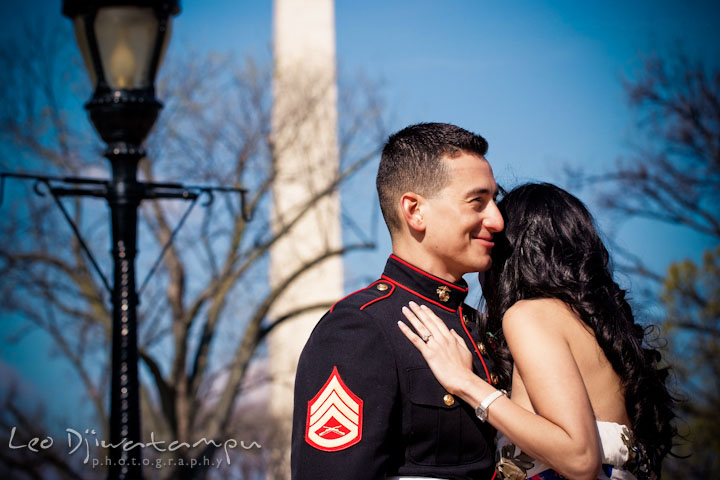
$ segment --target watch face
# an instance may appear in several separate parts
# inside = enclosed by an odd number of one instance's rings
[[[507,395],[506,391],[501,389],[491,394],[482,401],[475,409],[476,416],[482,421],[485,422],[487,419],[487,412],[490,405],[498,398],[503,395]]]
[[[482,421],[485,422],[487,418],[487,410],[480,405],[478,405],[475,409],[476,416]]]

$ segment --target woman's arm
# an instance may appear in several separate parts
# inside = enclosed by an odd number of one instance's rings
[[[488,421],[528,455],[552,467],[568,478],[596,479],[600,469],[601,451],[594,416],[583,381],[562,328],[562,323],[568,315],[575,321],[568,309],[560,308],[554,301],[534,300],[518,303],[508,310],[503,320],[503,330],[517,369],[522,377],[530,399],[537,414],[527,410],[506,397],[499,397],[488,409]],[[402,309],[419,336],[399,321],[400,328],[423,355],[439,382],[451,393],[455,394],[474,407],[478,405],[496,389],[471,372],[471,354],[457,333],[448,330],[444,323],[427,308],[411,304],[410,309]],[[420,336],[432,335],[425,344]]]

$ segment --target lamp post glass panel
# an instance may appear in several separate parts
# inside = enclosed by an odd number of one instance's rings
[[[95,0],[64,0],[62,13],[73,21],[76,38],[94,87],[94,93],[86,106],[93,125],[107,145],[105,155],[111,163],[112,175],[107,197],[111,213],[114,271],[112,293],[113,311],[112,360],[110,404],[110,443],[115,446],[140,442],[140,422],[136,315],[137,299],[135,280],[135,266],[137,223],[137,209],[142,199],[153,195],[147,186],[137,182],[137,164],[144,155],[142,143],[152,127],[162,106],[155,97],[154,82],[158,67],[168,42],[171,17],[179,12],[179,2],[167,0]],[[109,450],[108,478],[129,479],[141,478],[141,448],[127,449],[120,447]]]

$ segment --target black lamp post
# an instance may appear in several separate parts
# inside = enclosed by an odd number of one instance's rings
[[[35,192],[40,195],[50,194],[68,222],[112,299],[112,351],[110,417],[108,479],[142,479],[142,465],[138,370],[137,317],[138,294],[135,279],[135,265],[137,230],[137,209],[143,199],[183,199],[191,202],[142,284],[142,290],[200,196],[207,195],[206,207],[213,202],[214,192],[240,193],[240,211],[245,222],[251,220],[245,204],[246,191],[243,187],[187,186],[175,183],[137,182],[137,165],[145,154],[142,143],[152,127],[162,106],[155,97],[154,80],[168,40],[171,17],[179,13],[179,0],[63,0],[62,14],[72,19],[78,44],[94,86],[93,96],[85,106],[96,129],[107,145],[105,156],[111,163],[112,179],[49,176],[24,173],[0,172],[0,205],[2,205],[5,179],[12,178],[36,181]],[[114,273],[112,287],[88,248],[70,214],[61,201],[64,196],[87,196],[107,199],[111,212]]]
[[[94,94],[86,106],[93,125],[107,145],[105,155],[112,165],[112,179],[106,194],[111,211],[114,270],[112,293],[113,314],[112,325],[112,357],[110,411],[110,444],[115,445],[134,445],[141,441],[139,397],[135,268],[137,225],[137,209],[142,199],[156,197],[154,188],[138,182],[136,177],[138,162],[145,154],[141,145],[153,125],[162,106],[155,96],[155,77],[168,41],[171,17],[179,12],[178,0],[64,0],[62,14],[72,19],[77,41],[94,85]],[[113,447],[109,452],[108,479],[136,479],[142,476],[141,448]]]

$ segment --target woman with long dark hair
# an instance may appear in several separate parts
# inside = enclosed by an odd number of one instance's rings
[[[505,231],[495,235],[491,266],[483,286],[488,313],[480,319],[485,335],[493,341],[489,351],[499,378],[498,387],[509,389],[512,398],[472,373],[471,354],[460,337],[447,329],[428,308],[412,304],[402,311],[417,333],[399,321],[400,328],[424,356],[439,382],[450,392],[463,399],[498,430],[497,469],[503,478],[586,478],[639,479],[659,477],[662,459],[670,452],[676,432],[672,422],[674,400],[665,385],[668,369],[659,365],[660,353],[646,343],[646,329],[636,323],[624,292],[611,277],[608,253],[597,233],[591,215],[579,199],[551,184],[526,184],[509,192],[498,205],[505,221]]]

